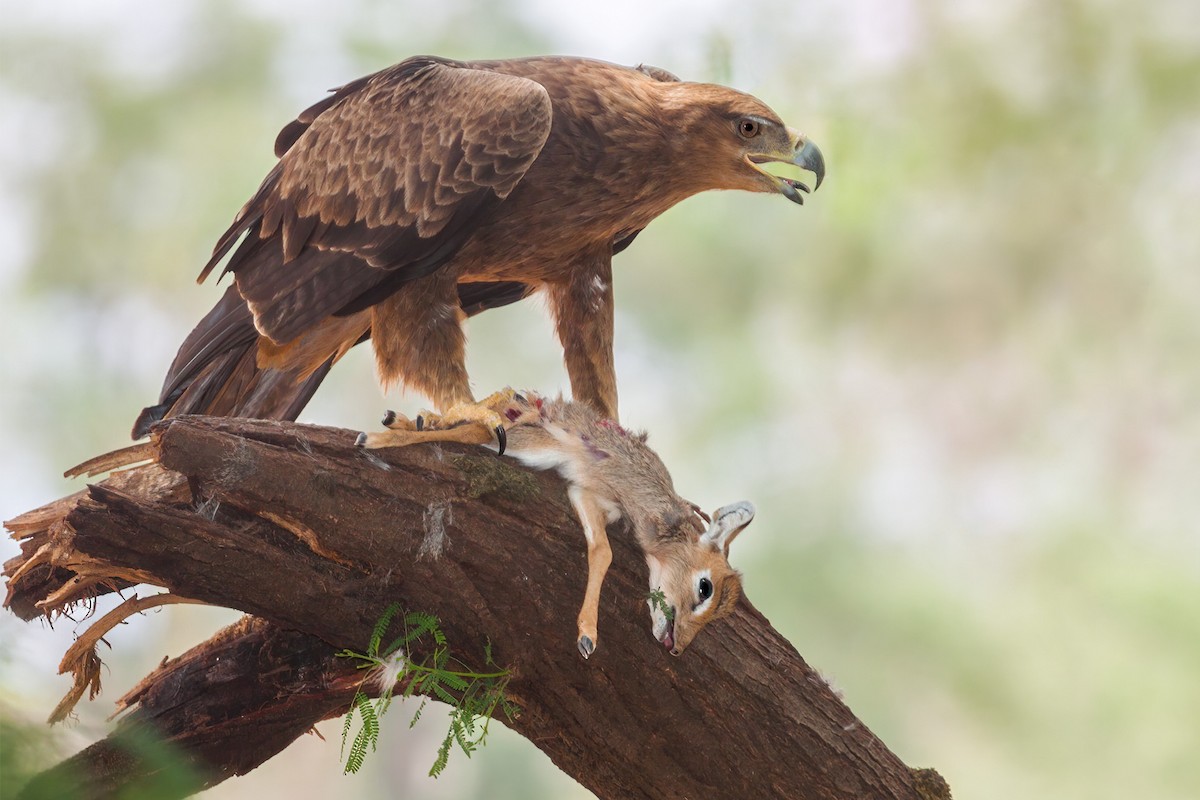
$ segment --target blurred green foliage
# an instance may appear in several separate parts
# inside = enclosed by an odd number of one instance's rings
[[[19,794],[25,800],[73,800],[95,796],[95,787],[88,785],[86,777],[59,772],[34,777],[72,753],[62,753],[46,727],[35,723],[22,723],[7,715],[0,718],[0,797],[13,798]],[[139,782],[127,786],[117,794],[120,800],[158,800],[165,797],[176,797],[198,782],[195,773],[175,749],[145,731],[133,729],[123,731],[115,740],[121,757],[139,764],[143,774]]]
[[[51,735],[45,726],[36,723],[20,722],[10,708],[0,706],[0,797],[15,797],[17,791],[21,789],[36,772],[48,768],[67,755],[54,746]]]
[[[1200,14],[1193,3],[1072,0],[1052,5],[909,2],[751,2],[731,11],[669,4],[676,16],[641,3],[573,13],[541,3],[349,3],[337,11],[272,2],[130,2],[108,11],[77,4],[14,15],[0,32],[0,233],[10,245],[0,259],[6,388],[2,397],[7,517],[75,487],[50,479],[71,463],[120,444],[137,410],[153,398],[175,347],[220,291],[191,284],[214,240],[269,167],[275,131],[325,89],[418,52],[482,58],[568,50],[632,64],[644,59],[694,79],[719,79],[755,93],[822,145],[829,180],[802,210],[773,197],[721,194],[699,197],[669,212],[617,260],[618,358],[624,421],[647,428],[682,490],[712,507],[745,496],[761,509],[735,555],[754,601],[843,692],[850,705],[908,764],[937,766],[960,797],[1194,798],[1200,790],[1200,572],[1194,484],[1200,445]],[[523,741],[501,734],[483,753],[431,784],[401,746],[357,779],[353,791],[387,796],[515,798],[585,796]],[[535,303],[472,320],[471,369],[478,386],[566,386],[548,324]],[[305,741],[261,770],[210,792],[214,798],[341,784],[335,748]],[[354,428],[371,426],[386,401],[374,391],[369,352],[340,364],[305,418]],[[46,679],[54,656],[33,656],[0,674],[11,691]],[[164,646],[131,633],[115,649],[147,653],[125,684],[147,671]],[[6,638],[28,647],[42,632],[5,624]]]

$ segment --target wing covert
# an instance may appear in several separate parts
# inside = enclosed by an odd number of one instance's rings
[[[258,330],[280,344],[334,313],[352,313],[379,301],[405,283],[430,273],[449,259],[492,208],[512,192],[537,157],[549,134],[552,114],[549,96],[541,85],[528,79],[485,71],[461,63],[420,56],[350,84],[309,109],[282,131],[276,145],[283,151],[278,164],[223,237],[201,279],[246,232],[224,271],[234,273],[239,291],[249,304]]]

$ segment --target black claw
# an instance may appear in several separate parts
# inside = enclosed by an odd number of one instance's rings
[[[498,453],[499,455],[503,455],[506,449],[507,443],[507,438],[506,431],[502,424],[495,427],[495,433],[499,444]]]
[[[396,412],[393,410],[387,410],[382,420],[382,425],[389,426],[395,422],[396,418]]]
[[[521,393],[513,392],[513,399],[520,403],[526,403],[527,401],[525,397]]]
[[[577,644],[578,651],[579,651],[583,658],[588,659],[595,650],[595,644],[588,636],[584,635],[579,637]]]
[[[416,431],[421,432],[424,428],[424,419],[422,415],[417,415],[415,422]]]
[[[367,432],[360,432],[356,438],[355,443],[355,447],[364,447],[366,443],[367,439]]]

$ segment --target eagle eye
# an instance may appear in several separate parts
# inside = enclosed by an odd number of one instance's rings
[[[751,139],[758,135],[760,131],[760,125],[758,121],[752,118],[743,118],[738,121],[737,126],[738,133],[745,139]]]

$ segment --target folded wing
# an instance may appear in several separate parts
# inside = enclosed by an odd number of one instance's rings
[[[512,192],[542,149],[550,130],[551,104],[545,89],[536,82],[430,57],[418,57],[345,86],[286,126],[276,141],[281,160],[220,241],[201,276],[202,280],[240,239],[224,271],[234,273],[238,290],[248,304],[258,331],[281,345],[331,315],[348,315],[377,303],[408,282],[430,273],[446,262],[492,209]]]

